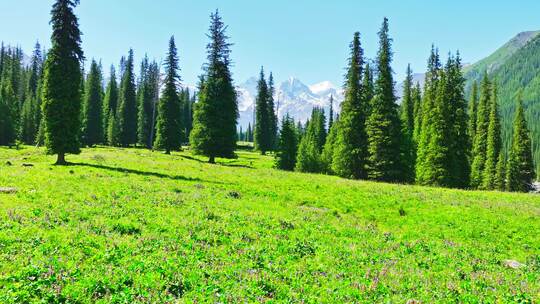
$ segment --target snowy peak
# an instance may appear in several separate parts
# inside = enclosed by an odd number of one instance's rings
[[[337,91],[337,89],[335,85],[329,81],[325,81],[309,86],[309,89],[314,93],[320,95],[325,95],[328,93],[333,91]]]
[[[276,109],[280,118],[288,114],[296,120],[305,121],[309,118],[314,107],[321,107],[327,111],[330,105],[330,96],[332,95],[334,99],[334,108],[336,112],[339,111],[339,105],[343,99],[343,94],[332,82],[325,81],[308,86],[296,77],[291,77],[281,83],[276,88],[274,97]],[[253,123],[254,104],[257,93],[257,85],[258,79],[253,77],[238,86],[238,102],[240,113],[239,124],[245,129],[249,123]]]

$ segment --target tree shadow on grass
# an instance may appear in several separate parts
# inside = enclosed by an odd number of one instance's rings
[[[228,163],[220,162],[216,162],[215,165],[218,165],[228,167],[238,167],[243,168],[254,169],[252,166],[240,164],[237,164],[233,162]],[[202,160],[191,156],[185,155],[178,155],[182,158],[189,160],[195,161],[201,163],[210,164],[207,162]]]
[[[165,178],[173,180],[178,180],[196,182],[201,182],[219,184],[223,184],[222,182],[205,180],[198,178],[179,175],[171,175],[157,172],[145,171],[138,170],[119,167],[114,167],[103,165],[98,164],[80,163],[73,163],[71,162],[67,165],[71,166],[75,166],[88,167],[106,170],[118,172],[123,173],[140,175],[144,176],[148,176],[160,178]]]

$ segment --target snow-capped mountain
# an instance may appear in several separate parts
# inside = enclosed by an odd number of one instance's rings
[[[335,113],[339,112],[339,106],[343,99],[343,95],[342,91],[329,81],[325,81],[309,86],[305,84],[296,78],[291,77],[287,80],[282,82],[276,88],[274,98],[279,119],[288,114],[296,120],[304,122],[309,118],[314,107],[323,107],[327,113],[330,105],[330,96],[334,97],[334,109]],[[257,78],[253,77],[236,87],[239,94],[238,99],[238,104],[240,113],[239,124],[243,129],[247,128],[249,123],[253,123],[254,105],[257,92]]]

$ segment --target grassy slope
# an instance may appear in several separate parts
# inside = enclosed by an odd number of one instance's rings
[[[326,176],[282,172],[271,169],[271,159],[242,151],[239,159],[210,166],[181,152],[168,156],[143,150],[87,149],[80,155],[68,158],[77,165],[66,167],[50,166],[54,159],[31,147],[18,151],[0,148],[0,186],[18,187],[17,194],[0,194],[0,303],[38,300],[84,302],[184,302],[249,302],[269,300],[299,302],[404,302],[410,298],[426,302],[483,302],[509,302],[525,299],[540,300],[540,196],[517,194],[461,191],[352,181]],[[528,265],[515,271],[501,266],[504,259],[515,259]],[[35,167],[21,167],[22,162],[33,163]],[[4,165],[7,158],[13,166]]]

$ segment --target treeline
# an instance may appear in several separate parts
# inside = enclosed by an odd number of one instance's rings
[[[24,55],[21,49],[2,45],[0,51],[0,145],[34,144],[46,146],[48,153],[58,155],[57,164],[65,164],[65,153],[79,153],[81,146],[107,145],[124,147],[137,146],[162,150],[168,153],[181,148],[182,144],[190,143],[196,153],[208,156],[212,162],[218,156],[233,157],[236,143],[236,122],[238,115],[236,96],[229,68],[230,43],[227,42],[226,29],[217,11],[211,15],[211,25],[209,31],[208,58],[195,93],[181,86],[179,59],[174,37],[170,38],[168,52],[164,62],[165,72],[161,73],[159,64],[145,56],[140,65],[140,74],[137,78],[134,72],[134,53],[131,49],[127,55],[121,58],[117,74],[115,67],[111,65],[109,78],[105,85],[102,63],[92,59],[88,73],[84,73],[84,56],[81,47],[81,35],[74,9],[79,1],[67,0],[57,0],[53,5],[51,20],[53,31],[50,50],[44,51],[37,42],[30,65],[24,65]]]
[[[51,14],[51,49],[44,52],[37,43],[28,67],[23,64],[24,55],[21,49],[2,46],[0,54],[0,144],[44,144],[48,153],[58,155],[57,164],[66,164],[65,153],[80,153],[80,147],[104,144],[126,147],[135,145],[163,150],[168,154],[188,142],[194,153],[207,156],[212,164],[216,157],[233,158],[237,139],[255,142],[255,148],[262,152],[275,151],[276,167],[287,170],[332,174],[347,178],[448,187],[493,190],[530,191],[534,176],[531,141],[520,97],[516,98],[516,107],[511,146],[508,154],[503,153],[497,88],[486,74],[479,87],[475,83],[468,106],[465,97],[460,54],[450,55],[443,66],[437,49],[432,47],[424,89],[413,83],[412,72],[408,66],[401,106],[397,104],[392,67],[392,44],[386,17],[379,32],[379,47],[374,64],[370,65],[364,56],[359,33],[355,33],[351,43],[340,116],[334,115],[332,101],[328,121],[323,108],[315,108],[305,126],[287,116],[283,118],[279,132],[273,96],[274,86],[272,74],[267,79],[261,68],[255,111],[255,122],[245,132],[236,130],[238,114],[237,95],[230,70],[230,44],[225,25],[217,11],[211,15],[211,22],[208,34],[207,59],[195,93],[181,88],[180,65],[174,37],[170,39],[162,75],[158,64],[146,57],[142,60],[140,77],[135,77],[133,49],[121,59],[117,79],[115,68],[111,67],[110,77],[105,87],[102,64],[92,59],[87,75],[82,69],[85,58],[81,46],[81,35],[74,10],[78,0],[55,0]]]
[[[497,89],[486,73],[480,86],[474,85],[469,104],[465,99],[461,60],[459,54],[450,55],[443,66],[437,49],[432,47],[424,89],[413,83],[412,72],[408,66],[402,102],[398,107],[394,93],[393,73],[390,65],[392,58],[391,39],[388,34],[388,21],[386,18],[379,33],[379,48],[373,69],[364,58],[359,32],[354,34],[345,82],[345,96],[339,117],[329,116],[330,126],[326,129],[324,110],[316,108],[306,126],[298,128],[290,117],[285,117],[282,121],[276,156],[276,167],[286,170],[332,174],[348,178],[469,189],[502,190],[527,192],[531,190],[534,177],[531,142],[520,97],[516,99],[517,109],[514,121],[512,145],[507,157],[503,154],[500,117],[497,99]]]

